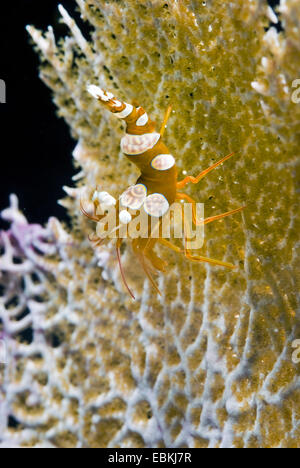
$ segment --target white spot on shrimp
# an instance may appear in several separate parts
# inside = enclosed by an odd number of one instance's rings
[[[122,210],[119,214],[119,219],[120,223],[124,224],[128,224],[132,219],[132,218],[131,214],[127,211],[126,210]]]
[[[114,113],[113,115],[118,118],[123,119],[125,118],[132,113],[133,109],[133,106],[131,104],[125,103],[125,109],[123,111]]]
[[[113,98],[114,96],[112,93],[108,92],[105,94],[104,90],[103,90],[99,87],[95,85],[89,85],[87,86],[87,90],[94,98],[99,99],[100,99],[105,102],[106,102]]]
[[[145,113],[143,114],[137,119],[136,124],[138,126],[142,126],[147,125],[145,124],[149,121],[147,113]]]
[[[137,184],[135,185],[130,187],[121,195],[120,200],[122,206],[135,210],[139,209],[142,205],[147,195],[147,188],[142,184]]]
[[[113,104],[114,107],[119,107],[123,104],[121,102],[115,99],[112,104]]]
[[[141,154],[150,149],[153,148],[160,138],[160,134],[155,132],[153,133],[148,133],[141,135],[136,135],[126,134],[121,140],[121,148],[123,153],[131,155]]]
[[[146,213],[150,216],[155,217],[160,217],[164,215],[168,210],[169,208],[169,204],[167,200],[164,195],[157,193],[155,193],[150,195],[145,199],[144,204],[144,209]]]
[[[154,169],[161,171],[170,169],[171,168],[175,165],[175,161],[174,157],[170,154],[161,154],[157,156],[152,160],[151,165]]]

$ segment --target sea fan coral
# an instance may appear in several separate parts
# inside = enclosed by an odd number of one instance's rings
[[[268,23],[277,19],[264,0],[224,2],[220,0],[166,0],[132,1],[76,0],[83,18],[92,26],[91,39],[86,39],[63,7],[59,7],[63,18],[71,34],[57,44],[51,27],[45,35],[30,26],[29,31],[42,56],[41,77],[51,89],[60,115],[64,117],[78,143],[74,152],[75,165],[81,170],[77,187],[66,188],[67,196],[62,202],[73,218],[73,227],[69,232],[53,217],[45,228],[28,224],[12,197],[12,206],[1,214],[12,223],[9,230],[1,233],[1,340],[6,343],[7,364],[0,364],[0,443],[4,446],[107,447],[300,447],[300,393],[299,364],[293,358],[293,341],[300,338],[299,302],[296,294],[299,276],[297,203],[295,183],[299,145],[300,105],[292,101],[292,82],[299,77],[300,2],[293,0],[282,0],[279,11],[284,31],[279,33]],[[136,180],[137,173],[120,152],[121,126],[102,110],[86,92],[86,83],[98,83],[102,88],[115,91],[123,100],[137,99],[158,122],[171,101],[174,110],[166,134],[167,144],[177,159],[179,170],[194,174],[234,150],[237,155],[198,186],[190,187],[190,194],[205,203],[206,214],[226,211],[229,206],[248,205],[242,220],[229,217],[207,228],[204,255],[240,264],[238,272],[226,271],[213,266],[194,264],[160,249],[172,268],[158,279],[162,297],[155,295],[136,264],[129,248],[122,253],[128,279],[139,295],[134,303],[123,289],[115,258],[108,247],[94,252],[86,239],[94,226],[80,214],[79,204],[83,191],[88,198],[98,185],[117,196]]]

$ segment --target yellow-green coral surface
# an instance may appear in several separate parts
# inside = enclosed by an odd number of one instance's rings
[[[68,190],[68,196],[63,202],[73,218],[72,245],[65,247],[64,258],[49,259],[53,264],[52,273],[43,277],[47,292],[47,312],[40,318],[43,328],[63,334],[63,344],[37,359],[23,356],[10,370],[12,382],[21,379],[29,360],[36,371],[30,374],[41,395],[41,406],[29,408],[20,396],[13,401],[13,410],[23,425],[14,430],[24,436],[23,445],[49,444],[65,447],[300,447],[300,366],[293,358],[293,341],[300,338],[299,312],[296,291],[300,289],[297,247],[299,227],[296,198],[297,159],[300,145],[300,105],[292,102],[292,81],[300,77],[300,3],[296,0],[282,1],[279,14],[285,31],[278,34],[274,28],[268,30],[270,12],[265,1],[177,0],[77,0],[82,16],[92,25],[91,37],[85,40],[65,10],[60,10],[70,29],[70,36],[56,44],[51,28],[45,35],[30,27],[30,32],[42,55],[41,77],[52,90],[59,114],[65,118],[78,144],[74,153],[76,164],[84,174],[78,183],[91,193],[97,184],[117,197],[139,174],[119,150],[124,127],[87,94],[87,82],[98,84],[128,101],[136,99],[159,124],[170,102],[174,109],[166,133],[166,143],[176,158],[181,176],[183,170],[194,175],[233,150],[237,154],[196,185],[188,189],[188,193],[204,204],[207,217],[247,204],[245,212],[206,226],[204,255],[238,264],[236,271],[191,262],[162,248],[159,253],[170,262],[168,272],[157,280],[163,296],[157,296],[144,276],[128,244],[124,247],[123,260],[129,283],[138,296],[135,302],[126,294],[121,281],[113,248],[105,246],[96,254],[86,238],[95,225],[83,217],[79,209],[79,190]]]

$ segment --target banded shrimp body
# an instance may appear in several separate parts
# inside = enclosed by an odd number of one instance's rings
[[[126,125],[126,134],[121,140],[121,149],[124,154],[140,171],[140,175],[135,184],[129,187],[122,192],[117,200],[107,192],[96,190],[92,196],[93,214],[86,212],[83,200],[81,206],[84,214],[97,223],[96,234],[91,240],[96,249],[106,241],[110,241],[112,233],[116,243],[116,251],[122,277],[129,294],[134,298],[134,294],[128,286],[125,273],[122,267],[120,249],[122,242],[125,237],[131,241],[133,251],[139,260],[146,275],[156,291],[160,293],[153,276],[153,272],[165,272],[167,268],[166,262],[161,259],[155,252],[155,247],[157,243],[185,256],[189,261],[202,262],[233,269],[234,265],[230,263],[193,254],[188,241],[191,227],[186,215],[185,205],[189,205],[191,209],[191,217],[193,226],[202,226],[241,211],[244,207],[239,208],[208,218],[199,217],[196,201],[181,191],[188,183],[196,184],[211,171],[231,157],[233,153],[227,155],[195,177],[190,175],[179,181],[175,157],[171,154],[163,141],[163,137],[167,122],[171,113],[171,106],[167,109],[159,133],[156,129],[155,122],[151,120],[146,111],[140,106],[123,102],[112,94],[94,85],[89,85],[87,89],[91,95],[116,117],[123,120]],[[183,230],[183,248],[179,247],[164,236],[162,231],[163,223],[170,213],[175,204],[180,204],[181,215]],[[131,227],[137,223],[137,217],[141,217],[146,221],[138,236],[132,234]]]

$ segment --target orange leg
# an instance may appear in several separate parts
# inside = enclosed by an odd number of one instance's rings
[[[192,210],[193,222],[196,226],[201,224],[201,221],[198,221],[196,215],[196,201],[192,198],[186,194],[184,193],[177,192],[176,197],[177,200],[185,200],[192,204]]]
[[[94,248],[97,247],[101,246],[104,242],[106,239],[107,238],[102,238],[98,237],[98,236],[93,238],[89,235],[88,237],[89,241],[93,244]]]
[[[192,204],[193,216],[193,222],[196,226],[199,225],[204,224],[204,225],[216,220],[222,219],[223,218],[241,211],[247,207],[243,206],[234,210],[229,211],[221,214],[201,220],[197,220],[196,213],[196,201],[192,198],[186,194],[178,192],[176,196],[177,196],[177,199],[182,200],[186,200]]]
[[[197,262],[204,262],[212,264],[217,266],[221,266],[232,269],[236,269],[237,267],[234,265],[230,263],[217,260],[201,256],[193,256],[189,253],[188,249],[185,253],[186,258],[192,261]]]
[[[162,123],[160,130],[160,133],[161,137],[162,137],[165,131],[166,126],[172,110],[172,106],[168,106],[168,107],[165,113],[163,122]]]
[[[166,270],[167,263],[160,258],[154,251],[154,249],[155,245],[158,240],[157,238],[153,239],[149,238],[148,242],[143,251],[143,253],[148,260],[149,260],[151,265],[155,271],[159,270],[157,271],[165,272]]]
[[[152,268],[155,272],[159,271],[164,272],[166,271],[167,262],[163,261],[154,251],[154,248],[159,236],[154,237],[156,233],[156,231],[160,229],[161,223],[162,222],[158,222],[149,233],[149,235],[146,243],[144,247],[142,248],[143,254],[148,260],[150,263]]]
[[[140,245],[140,239],[138,238],[133,240],[132,245],[134,251],[137,257],[140,262],[143,269],[146,275],[151,283],[153,287],[160,296],[162,294],[161,293],[156,284],[151,274],[145,261],[144,251],[147,244],[147,241],[145,246]],[[143,241],[145,240],[147,239],[143,239]]]
[[[185,246],[184,253],[187,259],[188,259],[195,262],[204,262],[209,263],[215,265],[226,267],[231,269],[235,269],[237,267],[236,266],[230,263],[201,256],[196,256],[192,255],[190,249],[187,248],[187,243],[188,235],[190,238],[190,227],[189,223],[185,221]]]
[[[129,287],[127,283],[124,271],[122,266],[120,250],[122,239],[120,238],[118,238],[116,244],[116,249],[119,266],[122,279],[125,286],[131,297],[135,300],[135,297]]]
[[[224,162],[235,154],[236,153],[231,153],[220,160],[205,170],[200,173],[197,177],[191,176],[187,176],[181,181],[177,182],[177,187],[178,189],[182,189],[184,187],[189,183],[197,184],[203,177],[215,168]]]
[[[230,263],[217,260],[209,258],[202,256],[192,256],[187,249],[183,250],[173,244],[165,239],[162,238],[158,240],[161,244],[169,248],[178,253],[184,253],[186,257],[187,258],[192,261],[197,262],[204,262],[219,266],[223,266],[229,268],[234,269],[237,267],[236,266]]]
[[[219,215],[215,215],[215,216],[204,219],[204,224],[207,224],[213,221],[221,219],[228,216],[239,212],[245,209],[246,207],[247,206],[242,206],[242,207],[226,212]]]

